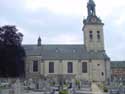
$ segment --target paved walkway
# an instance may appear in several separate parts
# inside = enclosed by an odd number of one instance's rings
[[[93,94],[108,94],[106,93],[105,93],[102,91],[100,89],[97,85],[96,83],[92,83],[92,90]]]

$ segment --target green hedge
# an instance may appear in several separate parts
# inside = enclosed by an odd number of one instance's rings
[[[76,85],[79,85],[81,83],[79,82],[81,81],[77,80],[75,81]]]
[[[60,94],[68,94],[68,90],[63,90],[58,93]]]
[[[108,92],[108,88],[106,87],[104,87],[103,90],[104,92]]]
[[[98,84],[99,88],[103,90],[104,92],[108,92],[108,88],[103,84]]]

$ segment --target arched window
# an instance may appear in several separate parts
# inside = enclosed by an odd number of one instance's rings
[[[100,40],[100,31],[97,31],[97,39]]]
[[[67,65],[68,70],[67,68],[68,73],[73,73],[73,63],[72,62],[68,62],[68,67]]]
[[[87,73],[87,62],[82,62],[82,73]]]
[[[38,61],[33,61],[33,72],[38,72]]]
[[[102,76],[104,76],[104,72],[102,72]]]
[[[93,32],[91,31],[89,31],[89,37],[91,41],[93,38]]]
[[[49,73],[54,73],[54,62],[49,62]]]

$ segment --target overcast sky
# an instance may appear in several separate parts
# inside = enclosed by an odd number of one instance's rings
[[[83,24],[82,22],[85,17],[86,19],[87,13],[87,9],[86,7],[88,0],[0,0],[0,24],[1,26],[9,24],[12,25],[16,25],[20,32],[24,34],[23,44],[35,44],[37,43],[37,39],[40,35],[41,36],[43,45],[44,44],[83,44],[83,34],[82,30]],[[125,1],[123,0],[94,0],[96,4],[96,10],[97,16],[99,16],[105,24],[104,28],[105,48],[107,53],[111,58],[111,60],[125,60],[125,8]]]

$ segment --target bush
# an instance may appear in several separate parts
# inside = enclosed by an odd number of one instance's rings
[[[104,88],[104,84],[98,84],[99,88],[102,89]]]
[[[49,84],[52,86],[56,85],[55,84],[55,82],[50,82]]]
[[[60,94],[68,94],[68,91],[67,90],[63,90],[58,93]]]
[[[76,85],[80,85],[80,81],[78,80],[74,81],[76,82]]]
[[[108,88],[103,84],[98,84],[99,88],[103,90],[104,92],[108,92]]]
[[[104,92],[108,92],[108,88],[104,87],[103,90]]]

